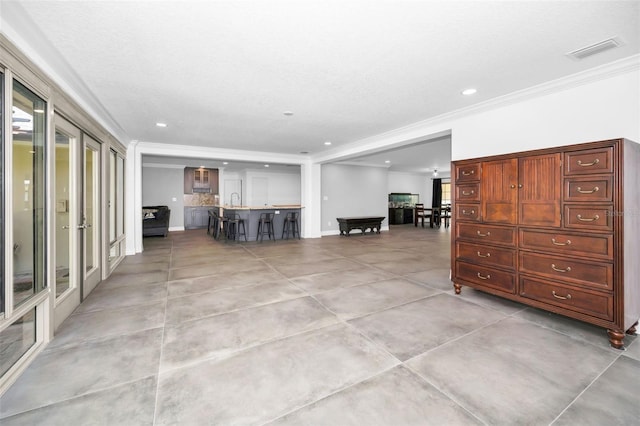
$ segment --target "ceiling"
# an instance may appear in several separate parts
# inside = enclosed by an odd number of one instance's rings
[[[314,156],[338,150],[373,136],[639,53],[640,49],[640,2],[636,1],[176,1],[0,1],[0,30],[26,52],[51,65],[47,70],[86,108],[98,115],[102,124],[126,143],[130,140]],[[444,141],[426,145],[417,145],[400,153],[377,153],[358,162],[379,164],[390,158],[392,170],[424,171],[449,162],[427,151]],[[567,57],[566,53],[616,36],[622,46],[578,61]],[[471,87],[478,89],[474,96],[462,96],[461,90]],[[167,123],[167,128],[156,127],[156,122]]]

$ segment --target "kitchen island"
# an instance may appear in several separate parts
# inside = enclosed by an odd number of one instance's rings
[[[282,205],[260,206],[240,206],[218,205],[214,207],[219,209],[220,216],[227,216],[234,213],[238,214],[240,218],[244,220],[246,232],[247,241],[256,241],[257,237],[259,219],[262,213],[274,213],[273,221],[274,235],[275,239],[282,239],[284,220],[288,213],[293,212],[298,212],[298,225],[301,226],[300,221],[300,212],[303,207],[299,205]],[[266,240],[269,238],[265,235],[262,239]],[[244,237],[240,237],[240,241],[244,241]]]

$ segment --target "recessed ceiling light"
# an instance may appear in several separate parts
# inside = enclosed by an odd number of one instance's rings
[[[477,89],[473,88],[470,88],[463,90],[461,93],[466,96],[472,95],[476,93],[477,91]]]
[[[265,164],[264,167],[268,168],[269,166],[269,164]]]
[[[166,128],[167,126],[167,124],[162,122],[157,122],[156,125],[157,127]]]
[[[294,113],[291,111],[285,111],[282,113],[286,116],[292,116]]]
[[[201,165],[200,168],[202,168],[202,169],[206,167],[203,165]]]
[[[324,144],[324,145],[328,146],[332,144],[333,143],[329,141],[325,141]]]
[[[225,161],[224,163],[223,161],[223,165],[228,165],[229,163]]]
[[[388,164],[392,161],[389,160],[385,160],[385,163]]]

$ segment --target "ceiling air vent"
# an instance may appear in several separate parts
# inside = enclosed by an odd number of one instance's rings
[[[566,55],[575,60],[581,60],[585,58],[602,52],[611,49],[619,47],[623,44],[617,36],[613,38],[607,39],[599,42],[576,50],[568,53]]]

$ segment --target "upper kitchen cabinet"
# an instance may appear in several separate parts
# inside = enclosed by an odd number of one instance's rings
[[[218,194],[218,169],[197,168],[189,167],[185,167],[184,172],[184,194],[203,193]]]

